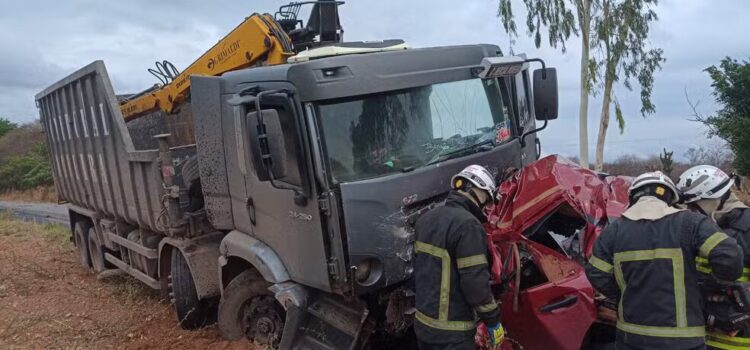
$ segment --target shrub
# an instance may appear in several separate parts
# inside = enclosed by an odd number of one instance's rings
[[[52,172],[44,144],[40,144],[35,147],[35,150],[28,154],[12,156],[0,165],[0,191],[4,191],[14,189],[27,189],[39,186],[47,186],[53,184]]]

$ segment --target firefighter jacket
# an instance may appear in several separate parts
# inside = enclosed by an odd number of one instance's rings
[[[472,201],[460,193],[453,190],[449,195],[444,206],[438,207],[426,213],[419,218],[415,226],[416,231],[414,276],[416,295],[416,313],[415,332],[420,340],[429,343],[458,343],[473,340],[476,329],[476,321],[477,317],[488,326],[495,326],[499,321],[499,310],[490,289],[490,275],[488,267],[486,234],[481,222],[485,219],[481,209]]]
[[[742,276],[737,280],[741,282],[750,282],[750,208],[740,203],[735,197],[731,199],[725,204],[724,208],[713,215],[721,229],[729,236],[736,240],[744,252],[744,267]],[[713,348],[730,350],[739,349],[750,349],[750,329],[744,328],[734,337],[729,337],[719,331],[711,332],[707,335],[707,345]],[[705,259],[699,258],[696,260],[698,271],[705,273],[712,273],[711,265]]]
[[[736,197],[732,196],[730,201],[726,203],[723,209],[713,215],[719,227],[728,235],[736,240],[744,252],[744,257],[745,269],[739,281],[746,282],[750,282],[750,209],[739,201]]]
[[[586,272],[593,286],[605,296],[619,301],[617,329],[617,342],[631,347],[643,349],[688,349],[703,346],[705,342],[705,325],[701,296],[695,262],[696,257],[702,257],[708,260],[715,278],[726,281],[736,280],[742,274],[742,251],[734,239],[721,232],[709,218],[695,213],[670,208],[663,202],[653,197],[645,197],[624,213],[622,218],[609,225],[596,240],[593,253],[586,267]]]

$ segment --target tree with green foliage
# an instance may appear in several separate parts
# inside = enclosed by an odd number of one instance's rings
[[[52,171],[48,152],[42,133],[41,126],[37,123],[29,123],[19,127],[0,118],[0,129],[4,126],[10,126],[10,131],[0,137],[0,191],[15,190],[20,190],[53,184]]]
[[[706,117],[701,117],[696,115],[696,119],[709,127],[710,134],[718,136],[727,141],[735,155],[734,165],[738,173],[745,176],[750,176],[750,62],[735,60],[727,56],[718,66],[712,66],[706,69],[712,80],[713,95],[722,108],[713,115]]]
[[[589,62],[592,83],[602,79],[603,91],[603,99],[597,143],[595,170],[603,171],[605,142],[610,120],[610,110],[613,102],[620,133],[624,133],[625,119],[621,107],[612,89],[616,83],[621,82],[628,90],[632,90],[631,80],[636,80],[640,86],[641,113],[644,117],[655,112],[655,107],[651,99],[654,81],[654,71],[661,69],[661,63],[665,61],[662,50],[658,48],[650,48],[648,38],[651,23],[659,19],[653,9],[657,4],[657,0],[601,0],[601,12],[594,18],[592,44],[593,54]]]
[[[19,127],[18,126],[18,125],[5,118],[0,118],[0,137],[1,137],[7,133]]]
[[[641,112],[644,116],[654,112],[654,106],[650,99],[653,86],[653,72],[658,69],[664,60],[660,49],[649,49],[647,41],[651,22],[658,20],[652,8],[658,4],[656,0],[523,0],[527,11],[526,23],[529,35],[534,37],[535,45],[540,48],[543,28],[547,29],[549,45],[553,47],[561,46],[563,53],[566,49],[565,44],[571,34],[580,35],[581,43],[579,130],[579,159],[580,165],[587,168],[589,164],[588,139],[588,98],[600,79],[604,102],[601,115],[597,151],[597,169],[601,170],[603,163],[604,145],[610,118],[610,107],[613,100],[615,104],[615,112],[622,133],[625,124],[620,106],[613,94],[613,86],[622,79],[625,87],[631,90],[631,80],[637,80],[641,87]],[[512,8],[512,0],[500,0],[498,13],[505,30],[512,36],[518,36]]]
[[[600,0],[523,0],[527,11],[527,17],[526,22],[529,36],[533,36],[537,48],[541,47],[542,38],[541,30],[547,28],[549,45],[555,49],[559,44],[563,53],[567,50],[565,44],[572,34],[581,37],[580,91],[579,126],[579,162],[582,167],[589,168],[588,135],[588,104],[590,92],[589,56],[592,18],[596,15],[591,11],[598,9]],[[517,28],[512,7],[512,0],[499,0],[498,16],[501,20],[504,28],[510,36],[517,37]],[[575,8],[575,16],[571,9]]]

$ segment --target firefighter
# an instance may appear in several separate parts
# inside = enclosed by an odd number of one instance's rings
[[[695,262],[696,257],[705,258],[712,269],[714,278],[725,281],[733,281],[742,274],[742,251],[734,239],[719,231],[715,224],[703,215],[672,207],[678,200],[679,194],[673,182],[660,171],[641,175],[635,179],[629,190],[630,207],[623,213],[622,218],[612,223],[600,234],[594,245],[593,253],[586,267],[587,275],[592,284],[600,293],[613,300],[619,300],[616,340],[616,349],[657,349],[662,350],[705,349],[705,324]]]
[[[701,165],[689,169],[682,174],[677,185],[682,194],[683,201],[690,209],[705,214],[710,218],[728,235],[736,240],[743,249],[745,267],[743,273],[737,282],[750,282],[750,208],[739,200],[732,192],[731,188],[734,183],[733,178],[718,168],[710,165]],[[711,332],[707,335],[707,344],[709,348],[720,349],[727,349],[750,348],[750,329],[745,326],[732,331],[738,331],[735,337],[728,337],[719,331]],[[709,314],[717,311],[716,317],[726,316],[721,310],[731,310],[731,306],[723,307],[714,303],[706,303],[710,306],[717,306],[715,310],[710,310]],[[710,267],[704,259],[697,259],[697,269],[702,272],[710,272]]]
[[[504,330],[500,322],[499,309],[490,289],[490,275],[487,256],[487,239],[482,224],[486,220],[482,209],[495,199],[496,186],[492,176],[484,167],[471,164],[451,179],[451,191],[444,205],[431,210],[420,217],[415,226],[416,233],[414,274],[416,295],[416,316],[415,329],[420,349],[475,349],[474,336],[476,332],[477,318],[488,328],[491,346],[500,345],[504,339]]]

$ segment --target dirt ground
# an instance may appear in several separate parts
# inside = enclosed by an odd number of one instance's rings
[[[179,328],[169,302],[160,301],[157,293],[129,277],[117,277],[99,282],[94,274],[79,266],[69,241],[67,230],[58,226],[25,223],[0,216],[0,349],[165,349],[169,348],[192,349],[255,349],[246,341],[228,342],[221,339],[215,326],[198,331],[186,331]]]

